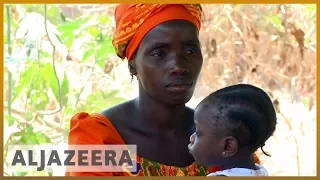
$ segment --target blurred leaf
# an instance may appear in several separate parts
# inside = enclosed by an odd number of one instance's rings
[[[73,108],[70,106],[66,106],[64,110],[63,111],[63,119],[69,119],[72,118],[70,117],[74,115],[73,112]],[[66,122],[68,125],[69,128],[69,122]],[[67,129],[69,129],[68,127]]]
[[[15,132],[13,135],[13,136],[18,137],[23,135],[25,133],[22,131],[20,132]]]
[[[61,18],[63,23],[65,23],[67,20],[64,14],[61,12],[60,15]]]
[[[109,97],[106,101],[105,106],[100,109],[103,109],[104,108],[113,106],[117,104],[122,103],[127,100],[125,98],[115,97]]]
[[[46,63],[43,68],[41,68],[40,72],[40,76],[43,76],[46,81],[49,85],[52,90],[54,95],[56,99],[59,99],[59,88],[56,77],[54,72],[53,67],[51,63]]]
[[[60,15],[61,11],[60,8],[56,7],[58,6],[53,4],[52,5],[48,4],[47,7],[47,20],[53,24],[59,24],[63,22],[63,20]],[[44,4],[24,4],[25,11],[29,13],[38,13],[44,15],[45,11]]]
[[[281,31],[281,26],[282,28],[280,17],[276,15],[272,16],[270,18],[270,23],[274,25],[277,30]]]
[[[7,28],[7,18],[8,20],[7,15],[5,8],[4,7],[3,15],[3,19],[4,27],[3,25],[4,31],[3,35],[4,43],[5,44],[9,43],[8,42],[8,37],[7,39],[8,34],[7,36],[8,33]]]
[[[110,54],[111,53],[115,53],[114,46],[113,48],[112,41],[112,37],[111,39],[110,37],[106,39],[103,43],[103,48],[105,49],[106,53]]]
[[[24,119],[27,121],[29,121],[33,119],[33,114],[30,112],[26,112],[24,116]]]
[[[102,68],[104,68],[105,61],[107,60],[107,55],[111,53],[114,53],[114,49],[112,45],[112,40],[113,39],[109,38],[102,43],[97,51],[97,65]]]
[[[16,29],[18,26],[18,21],[11,20],[11,29]]]
[[[104,38],[103,34],[101,33],[99,33],[95,38],[95,40],[99,43],[103,42]]]
[[[308,18],[312,18],[313,13],[316,11],[316,4],[307,4],[306,3],[305,8],[307,11]]]
[[[77,17],[76,20],[77,21],[82,25],[87,24],[91,19],[95,17],[95,15],[93,14],[89,14],[91,15],[81,16]]]
[[[42,110],[47,108],[48,103],[49,105],[49,100],[50,100],[47,94],[46,89],[43,89],[43,88],[47,87],[45,86],[42,88],[38,88],[44,90],[41,90],[33,89],[30,94],[31,94],[29,100],[30,98],[30,103],[32,106],[32,111],[36,111],[40,109]],[[44,82],[43,80],[42,82]]]
[[[4,44],[8,44],[8,39],[7,32],[8,31],[4,32],[3,38]]]
[[[24,176],[47,176],[48,174],[49,173],[45,170],[43,171],[35,171],[27,172],[29,173]]]
[[[108,24],[106,23],[110,22],[110,17],[108,16],[100,16],[99,18],[99,22],[102,24]]]
[[[101,92],[102,97],[105,98],[115,97],[120,91],[118,90],[113,90],[106,93],[107,92]]]
[[[76,20],[81,22],[80,30],[79,28],[80,31],[84,30],[88,30],[86,29],[94,24],[96,24],[96,18],[97,16],[93,14],[91,15],[90,15],[82,17],[76,18],[78,19]]]
[[[46,58],[50,57],[51,59],[51,54],[49,52],[41,51],[40,49],[40,58]]]
[[[30,103],[33,107],[32,108],[34,111],[47,109],[47,105],[49,104],[49,99],[43,92],[39,92],[39,90],[37,93],[30,97]]]
[[[3,16],[3,23],[6,24],[7,24],[7,14],[5,9],[4,7]]]
[[[56,17],[54,18],[60,17],[60,14],[61,12],[59,8],[55,6],[50,6],[47,10],[47,15],[51,17]]]
[[[40,9],[40,6],[39,5],[31,4],[23,4],[24,9],[25,7],[26,12],[34,12],[36,8],[37,9]]]
[[[75,39],[77,35],[74,31],[78,30],[81,26],[81,21],[67,21],[59,27],[58,26],[58,30],[61,34],[59,36],[61,40],[65,45],[69,50],[72,46]]]
[[[94,55],[94,50],[95,49],[91,48],[85,52],[83,56],[81,61],[84,62],[90,57],[93,55]]]
[[[13,117],[6,114],[4,116],[4,120],[5,118],[8,122],[8,125],[11,126],[13,125],[16,120],[17,122],[17,119]]]
[[[240,9],[244,6],[241,4],[232,4],[231,7],[233,7],[235,9]]]
[[[65,46],[69,49],[71,48],[75,39],[75,36],[71,33],[72,34],[68,34],[68,36],[64,37],[63,41]]]
[[[37,64],[33,63],[27,67],[23,73],[21,73],[19,82],[18,82],[13,91],[12,103],[22,92],[24,88],[29,88],[30,81],[33,81],[32,75],[35,73],[35,69],[38,69]],[[37,83],[39,83],[38,81]]]
[[[26,171],[16,171],[12,173],[12,176],[24,176],[28,174],[28,172]]]
[[[75,35],[74,31],[80,28],[81,24],[81,22],[77,21],[66,21],[66,23],[62,24],[59,28],[58,26],[58,30],[61,34],[59,36],[61,40],[65,45],[69,50],[72,46],[75,39],[76,33]]]
[[[96,37],[100,34],[100,30],[95,27],[88,27],[88,32],[92,37]]]
[[[100,101],[102,103],[96,104],[91,104],[91,106],[89,107],[84,107],[89,109],[86,110],[97,112],[101,111],[101,110],[112,106],[120,103],[124,102],[126,99],[118,97],[115,96],[120,92],[117,90],[113,90],[109,92],[99,92],[93,93],[87,97],[86,102],[88,102],[87,104],[90,102]]]
[[[301,100],[305,107],[309,108],[309,100],[310,102],[309,98],[305,97],[304,97],[302,98],[301,99]]]
[[[64,114],[69,115],[74,115],[72,114],[73,108],[69,106],[64,109]]]
[[[69,81],[67,76],[65,72],[64,74],[64,77],[61,83],[61,91],[62,101],[62,105],[67,106],[68,101],[69,85]]]
[[[41,144],[50,143],[51,141],[49,137],[45,134],[41,132],[33,132],[33,129],[31,125],[28,125],[24,133],[22,135],[20,139],[20,143],[21,142],[24,144],[28,144],[32,145]]]
[[[88,42],[83,45],[84,47],[84,48],[88,49],[95,50],[97,46],[96,43],[97,42],[91,41]]]
[[[58,31],[62,34],[66,34],[71,33],[75,30],[79,28],[80,28],[81,25],[80,22],[69,22],[71,21],[67,22],[63,24],[59,27],[58,26]]]
[[[77,36],[79,32],[80,33],[81,33],[80,28],[81,30],[83,25],[84,26],[91,18],[91,16],[86,16],[88,17],[79,17],[75,20],[71,21],[65,21],[67,22],[63,24],[58,27],[58,31],[62,34],[64,34],[63,37],[66,37],[68,35],[72,35]]]
[[[51,142],[50,136],[49,138],[46,134],[39,132],[38,132],[34,134],[35,139],[36,139],[38,144],[52,143]]]

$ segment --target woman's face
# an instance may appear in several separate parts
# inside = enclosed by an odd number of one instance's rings
[[[202,66],[203,60],[197,29],[192,23],[182,20],[175,20],[160,24],[148,32],[141,42],[133,61],[134,70],[136,70],[140,85],[140,91],[143,91],[153,98],[166,104],[176,105],[177,104],[184,104],[190,100],[193,94],[200,71]]]

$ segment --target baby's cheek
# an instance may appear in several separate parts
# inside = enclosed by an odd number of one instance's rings
[[[201,151],[202,146],[201,148],[201,142],[199,142],[196,138],[193,144],[193,149],[196,151]]]

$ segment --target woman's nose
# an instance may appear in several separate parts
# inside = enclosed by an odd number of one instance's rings
[[[176,57],[172,59],[170,63],[170,74],[173,75],[181,75],[185,73],[188,73],[189,71],[182,59],[179,59],[179,57]]]

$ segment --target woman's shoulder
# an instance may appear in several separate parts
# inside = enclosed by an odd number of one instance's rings
[[[110,121],[115,123],[124,118],[122,116],[126,115],[126,116],[131,113],[134,108],[134,104],[133,101],[135,100],[130,100],[119,104],[105,109],[100,112],[100,114],[108,118],[109,120]]]
[[[125,144],[119,133],[115,127],[121,120],[126,118],[122,116],[128,115],[132,103],[132,100],[131,100],[103,110],[99,113],[95,113],[81,112],[77,113],[71,118],[70,125],[70,129],[68,137],[68,143],[71,144]]]
[[[106,126],[110,126],[111,122],[108,117],[105,116],[99,113],[91,113],[91,114],[87,112],[78,112],[71,118],[70,123],[70,129],[81,126],[81,127],[84,125],[88,125],[88,127],[91,127],[98,124],[101,125]]]
[[[68,145],[77,144],[77,145],[82,144],[123,144],[123,140],[113,125],[109,118],[99,113],[94,113],[90,114],[87,112],[79,112],[72,117],[70,121],[70,128],[68,136]]]

